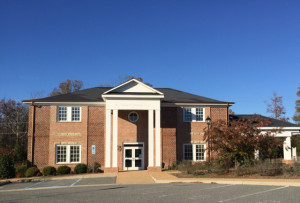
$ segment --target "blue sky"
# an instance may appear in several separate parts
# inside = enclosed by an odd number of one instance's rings
[[[45,96],[62,81],[69,79],[83,80],[85,88],[94,87],[102,83],[110,83],[123,76],[130,75],[139,76],[156,87],[169,87],[216,99],[236,102],[232,109],[238,114],[249,114],[256,113],[267,115],[265,101],[269,99],[275,90],[282,97],[289,117],[294,114],[297,88],[300,84],[300,1],[253,0],[249,1],[189,1],[170,0],[148,1],[98,1],[53,0],[45,1],[1,0],[0,5],[0,98],[10,98],[18,100],[28,99],[32,93],[43,91]]]

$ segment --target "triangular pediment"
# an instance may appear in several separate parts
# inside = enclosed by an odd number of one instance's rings
[[[132,79],[116,87],[111,89],[103,94],[103,95],[112,94],[131,94],[129,93],[136,94],[155,94],[160,95],[164,94],[155,89],[135,79]]]

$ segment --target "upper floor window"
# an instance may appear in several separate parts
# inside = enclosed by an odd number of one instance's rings
[[[81,107],[77,107],[63,106],[59,106],[58,109],[58,115],[57,117],[58,121],[65,121],[69,122],[74,121],[81,121]]]
[[[196,107],[198,108],[184,108],[183,114],[183,118],[184,122],[204,122],[204,108]]]

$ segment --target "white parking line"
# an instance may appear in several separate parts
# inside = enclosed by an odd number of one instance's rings
[[[82,178],[81,178],[77,180],[69,186],[71,186],[71,187],[75,186],[78,182],[82,180]]]
[[[44,182],[45,181],[40,181],[42,182],[39,182],[24,188],[25,189],[29,189]]]
[[[259,192],[249,194],[235,197],[234,198],[218,201],[220,202],[224,202],[238,199],[250,196],[264,193],[272,191],[278,190],[289,187],[290,186],[285,186],[281,187],[272,189]]]

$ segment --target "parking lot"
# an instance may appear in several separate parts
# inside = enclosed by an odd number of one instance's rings
[[[300,187],[276,186],[237,185],[221,184],[185,183],[151,184],[141,184],[121,185],[115,184],[115,177],[103,177],[99,178],[77,179],[58,180],[54,180],[26,183],[16,183],[5,185],[0,187],[0,202],[205,202],[253,202],[268,203],[291,202],[300,202]]]

